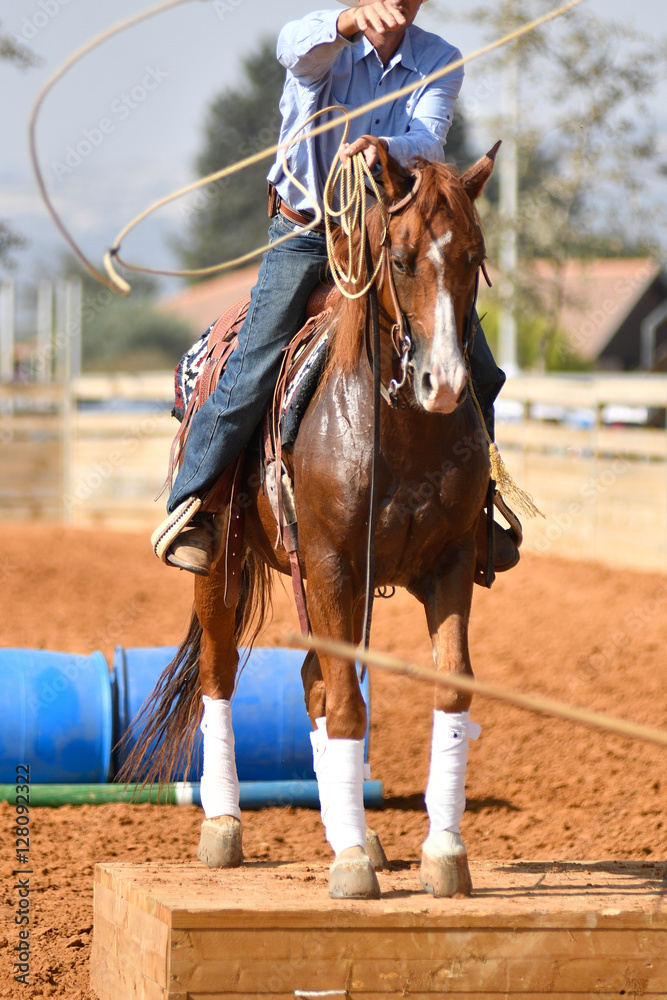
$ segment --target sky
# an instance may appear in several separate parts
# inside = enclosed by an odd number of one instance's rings
[[[194,161],[200,146],[207,109],[216,93],[238,83],[243,57],[256,49],[261,38],[275,35],[284,23],[318,7],[308,0],[189,0],[109,40],[78,63],[45,99],[38,125],[38,147],[47,185],[74,236],[97,265],[123,225],[149,204],[195,178]],[[0,0],[0,30],[18,36],[43,62],[38,68],[22,71],[0,62],[0,216],[29,239],[30,247],[16,255],[16,282],[26,284],[54,271],[65,246],[38,194],[27,152],[27,123],[32,105],[41,86],[70,55],[99,32],[153,5],[147,0]],[[142,225],[122,246],[126,258],[156,268],[176,265],[168,240],[186,224],[183,204],[176,203]],[[586,7],[600,16],[623,20],[653,37],[667,36],[667,5],[664,0],[583,0]],[[497,77],[490,74],[488,60],[481,59],[468,65],[462,97],[478,143],[486,142],[485,123],[497,105]],[[445,36],[466,54],[489,39],[481,27],[447,19],[446,12],[454,4],[431,0],[420,13],[418,23]],[[667,159],[667,81],[663,80],[652,101],[652,110]],[[78,159],[67,151],[83,140],[87,155]]]

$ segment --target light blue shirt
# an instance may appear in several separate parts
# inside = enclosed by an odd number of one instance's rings
[[[325,10],[315,12],[285,25],[278,38],[277,57],[288,72],[280,103],[282,118],[280,142],[286,141],[295,128],[317,110],[337,104],[352,110],[378,97],[421,79],[461,57],[460,52],[437,35],[412,25],[407,29],[396,52],[385,68],[375,49],[362,33],[350,41],[337,33],[337,21],[341,12]],[[464,75],[461,67],[452,73],[397,100],[386,104],[355,119],[350,124],[349,143],[364,134],[386,139],[390,153],[404,166],[415,155],[438,161],[444,160],[443,148]],[[313,139],[291,145],[286,152],[288,167],[307,189],[316,196],[321,207],[324,185],[342,135],[342,127],[337,127]],[[299,211],[312,211],[312,205],[285,175],[280,154],[268,175],[284,203]],[[310,128],[336,115],[321,115]]]

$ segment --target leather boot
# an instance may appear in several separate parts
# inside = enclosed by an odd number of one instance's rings
[[[167,550],[166,561],[172,565],[201,576],[209,576],[211,568],[221,553],[223,533],[222,526],[224,519],[208,514],[198,514],[176,537]]]
[[[505,529],[495,521],[493,526],[494,536],[494,569],[496,573],[504,572],[516,566],[520,559],[519,545],[521,541],[513,527]],[[476,531],[477,555],[475,574],[475,582],[486,587],[487,555],[488,551],[487,536],[487,516],[486,509],[481,510]]]

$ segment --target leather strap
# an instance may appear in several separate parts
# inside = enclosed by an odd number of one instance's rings
[[[225,569],[225,586],[223,598],[225,607],[229,609],[235,607],[239,599],[241,585],[243,548],[245,519],[245,506],[240,503],[238,497],[238,492],[242,479],[241,471],[243,467],[244,450],[236,461],[231,490],[223,554]]]
[[[304,214],[292,209],[281,202],[279,209],[280,214],[289,220],[299,225],[306,227],[312,223],[312,219]],[[320,222],[315,226],[310,228],[316,231],[324,233],[326,231],[324,222]]]
[[[268,201],[267,208],[267,213],[269,218],[271,218],[275,215],[280,203],[280,198],[274,185],[268,181],[267,186]]]
[[[490,589],[495,579],[495,547],[494,524],[494,506],[493,501],[495,490],[495,482],[490,478],[487,490],[486,506],[487,512],[486,526],[487,534],[487,562],[485,570],[484,581],[486,588]]]
[[[297,550],[291,550],[288,554],[289,558],[294,599],[298,615],[301,632],[304,637],[308,637],[311,632],[311,627],[308,614],[306,598],[299,558]]]
[[[375,532],[377,520],[377,466],[380,448],[380,418],[381,364],[380,331],[377,288],[374,282],[367,294],[366,305],[366,326],[370,327],[372,358],[372,425],[373,443],[371,461],[368,526],[366,552],[366,568],[364,614],[362,629],[362,642],[364,650],[369,648],[374,594],[374,556]],[[366,265],[368,273],[372,273],[373,263],[369,242],[366,241]],[[361,669],[361,681],[365,678],[366,668],[365,662]]]

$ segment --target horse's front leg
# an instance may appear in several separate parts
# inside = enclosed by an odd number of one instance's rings
[[[311,735],[314,767],[318,783],[322,818],[327,838],[336,855],[330,869],[329,894],[334,898],[379,898],[380,892],[373,861],[366,852],[366,828],[363,798],[364,768],[364,740],[367,723],[366,709],[359,686],[355,665],[345,660],[321,654],[319,658],[325,693],[323,700],[317,686],[311,686],[309,702],[320,710],[325,705],[326,715],[313,718],[314,730]],[[345,641],[358,641],[354,604],[354,590],[350,570],[336,554],[318,558],[313,554],[306,565],[310,598],[309,613],[314,635]]]
[[[420,876],[422,885],[436,896],[469,895],[472,889],[466,849],[461,837],[460,824],[465,808],[465,782],[469,738],[477,739],[481,728],[470,721],[471,695],[438,684],[435,691],[430,770],[426,794],[426,803],[430,824],[428,837],[423,845]],[[468,648],[468,624],[472,597],[475,554],[473,538],[448,550],[446,563],[435,577],[423,582],[415,592],[424,605],[438,671],[473,677]]]
[[[236,768],[230,699],[233,693],[238,663],[238,654],[234,639],[235,608],[225,608],[223,597],[225,579],[221,559],[208,577],[195,577],[195,606],[202,629],[199,667],[203,704],[201,728],[203,735],[203,771],[200,785],[202,806],[206,817],[202,824],[197,857],[210,867],[237,867],[243,862],[239,781]]]

